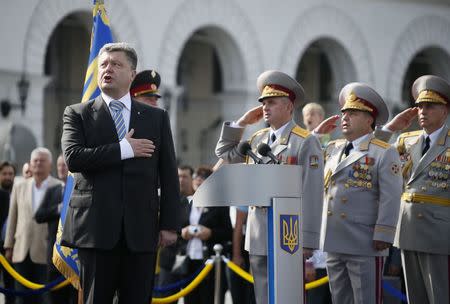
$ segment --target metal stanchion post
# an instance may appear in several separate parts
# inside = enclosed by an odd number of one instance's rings
[[[224,247],[220,244],[215,244],[213,248],[215,252],[214,262],[215,264],[215,276],[214,297],[214,304],[220,304],[221,302],[221,266],[222,260],[221,255],[223,248]]]

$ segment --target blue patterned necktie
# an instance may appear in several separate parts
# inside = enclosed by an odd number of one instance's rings
[[[115,124],[119,141],[123,139],[124,138],[126,133],[126,129],[124,119],[122,114],[122,110],[124,106],[120,101],[112,100],[109,105],[112,111],[112,116],[114,123]]]

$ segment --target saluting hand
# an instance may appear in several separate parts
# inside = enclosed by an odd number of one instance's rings
[[[337,122],[340,118],[340,116],[338,115],[334,115],[330,117],[321,122],[314,130],[315,133],[320,134],[328,134],[335,130],[337,127]]]
[[[398,114],[388,123],[385,125],[391,132],[401,131],[409,127],[414,119],[415,118],[417,117],[418,113],[418,108],[416,107],[412,107],[414,108],[409,108],[403,111]]]
[[[256,123],[263,118],[263,106],[261,105],[256,107],[255,107],[246,112],[237,122],[238,126],[244,127],[248,125]]]
[[[125,137],[131,146],[133,150],[135,159],[136,158],[141,157],[151,157],[153,152],[154,152],[155,147],[152,141],[147,139],[138,139],[132,138],[132,137],[134,133],[134,129],[131,129],[125,136]]]

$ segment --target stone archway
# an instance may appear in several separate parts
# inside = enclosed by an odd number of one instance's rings
[[[67,16],[71,14],[88,13],[90,16],[93,8],[92,2],[83,0],[64,1],[42,0],[36,4],[31,15],[24,40],[23,66],[22,71],[29,75],[31,81],[30,92],[28,100],[29,108],[34,107],[32,112],[27,110],[26,115],[26,120],[36,122],[33,131],[37,139],[38,143],[43,143],[44,133],[43,92],[48,79],[44,76],[46,51],[49,40],[53,32],[59,23]],[[137,34],[136,25],[128,8],[124,2],[120,0],[112,0],[110,4],[107,8],[114,32],[121,36],[127,37],[127,41],[134,45],[138,54],[141,48]],[[84,18],[83,24],[90,33],[92,27],[92,23],[90,18]]]
[[[295,77],[302,85],[306,92],[305,102],[316,102],[322,105],[328,115],[337,111],[339,107],[336,102],[340,91],[345,84],[355,81],[356,69],[350,55],[343,45],[334,39],[330,38],[321,38],[308,45],[298,62]],[[297,122],[301,116],[301,108],[296,112]]]
[[[402,102],[402,92],[403,84],[409,65],[417,54],[424,50],[440,50],[435,54],[438,54],[434,61],[435,71],[448,80],[450,80],[450,64],[449,60],[450,48],[450,21],[444,18],[437,16],[423,16],[411,21],[405,28],[406,29],[400,36],[392,51],[392,56],[390,62],[390,72],[387,76],[387,97],[398,107],[403,108],[406,106]]]
[[[220,33],[216,38],[216,45],[220,46],[221,50],[219,57],[232,65],[224,69],[224,76],[225,90],[245,90],[249,89],[254,90],[254,81],[259,74],[263,69],[264,65],[262,61],[262,57],[253,27],[244,13],[233,0],[228,1],[214,0],[207,1],[197,0],[185,1],[177,8],[175,14],[169,19],[178,21],[168,26],[166,31],[163,36],[166,38],[160,48],[158,60],[159,69],[164,78],[165,85],[171,87],[176,84],[177,65],[180,58],[183,47],[194,32],[203,27],[213,27],[221,29],[228,33],[239,33],[232,36],[235,45],[231,44]],[[237,54],[242,58],[241,62],[234,60],[229,57]]]
[[[41,0],[34,9],[28,26],[26,35],[24,38],[24,68],[27,73],[41,75],[44,71],[45,54],[48,41],[52,33],[61,20],[70,14],[80,12],[92,12],[92,2],[84,0],[63,1]],[[121,36],[127,37],[127,41],[134,45],[138,52],[142,49],[137,35],[136,24],[125,2],[120,0],[114,0],[107,6],[109,19],[112,20],[112,25],[114,32]],[[90,27],[91,23],[86,23],[86,26]]]
[[[368,46],[363,34],[358,30],[358,26],[348,14],[334,7],[326,5],[321,5],[308,10],[302,13],[288,32],[282,49],[287,51],[281,55],[279,62],[281,70],[291,75],[295,74],[299,60],[303,55],[306,50],[313,42],[325,39],[324,41],[333,41],[330,46],[334,50],[343,49],[335,54],[331,51],[329,57],[335,67],[339,67],[340,72],[344,77],[338,77],[336,86],[339,91],[348,81],[360,81],[373,85],[374,77],[371,56]],[[353,65],[347,65],[348,62],[353,62]]]

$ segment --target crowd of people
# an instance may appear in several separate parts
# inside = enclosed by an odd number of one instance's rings
[[[449,213],[450,133],[447,122],[450,100],[450,84],[441,78],[429,75],[418,78],[411,87],[416,107],[405,110],[388,122],[389,110],[381,96],[367,84],[351,83],[342,88],[338,101],[342,113],[325,119],[325,112],[317,102],[304,105],[305,91],[298,82],[283,72],[267,71],[258,76],[259,104],[235,120],[225,122],[215,150],[219,160],[216,165],[193,167],[177,164],[167,112],[158,107],[160,76],[154,69],[136,73],[137,54],[127,43],[111,43],[99,51],[98,83],[102,94],[94,100],[66,107],[63,118],[62,153],[56,160],[57,179],[52,176],[52,152],[42,147],[33,150],[20,178],[16,177],[16,167],[7,161],[0,164],[0,215],[3,253],[19,273],[34,282],[50,282],[60,275],[51,262],[68,171],[74,174],[74,187],[63,230],[61,244],[79,249],[81,292],[84,303],[149,303],[154,286],[165,287],[195,275],[212,254],[214,244],[223,244],[223,254],[254,276],[254,286],[227,269],[222,274],[220,291],[222,304],[226,290],[230,290],[233,303],[267,303],[267,209],[262,207],[195,207],[192,197],[200,185],[224,163],[255,163],[239,149],[239,143],[246,141],[263,164],[274,163],[274,159],[257,153],[260,144],[268,144],[278,163],[301,166],[303,192],[301,244],[303,248],[305,282],[309,282],[328,275],[330,283],[305,293],[306,303],[382,303],[382,275],[396,276],[403,280],[409,303],[449,303]],[[76,303],[78,294],[72,286],[57,292],[25,297],[6,297],[6,303]],[[183,301],[188,304],[214,303],[215,276],[212,272]],[[394,134],[409,127],[416,116],[421,130],[400,134],[395,145],[387,143]],[[243,138],[245,128],[263,120],[267,126],[247,139]],[[11,289],[26,290],[21,286],[2,269],[4,286]],[[302,106],[304,129],[295,123],[293,115]],[[343,139],[330,140],[339,123]],[[176,290],[153,293],[157,296],[167,296]]]

